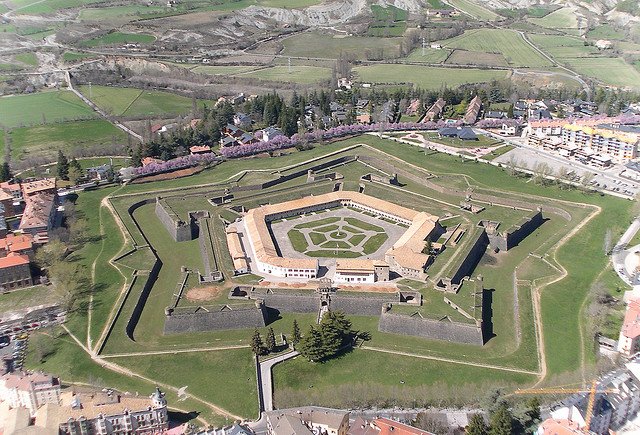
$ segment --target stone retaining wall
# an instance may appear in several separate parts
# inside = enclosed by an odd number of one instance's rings
[[[380,332],[414,336],[429,339],[441,340],[458,343],[478,345],[483,345],[483,339],[482,328],[475,325],[453,322],[447,319],[441,321],[412,316],[383,312],[380,317],[378,328]]]
[[[201,307],[184,308],[176,310],[165,317],[164,334],[171,334],[191,332],[213,331],[239,329],[258,328],[266,326],[266,314],[263,304],[258,303],[255,305],[228,305],[217,307],[209,307],[205,309]]]

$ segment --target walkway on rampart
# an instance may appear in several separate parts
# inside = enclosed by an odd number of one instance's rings
[[[259,363],[259,377],[258,392],[261,397],[261,403],[263,407],[262,411],[273,411],[273,391],[272,368],[279,363],[295,357],[299,355],[298,351],[293,351],[264,361]]]

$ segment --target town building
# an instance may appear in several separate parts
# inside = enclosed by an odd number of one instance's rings
[[[446,106],[446,101],[440,97],[427,111],[421,122],[434,121],[440,117],[443,111]]]
[[[409,226],[395,244],[386,252],[384,261],[389,265],[390,270],[404,276],[420,279],[426,279],[425,268],[433,261],[430,255],[423,253],[427,240],[432,240],[440,235],[442,229],[436,216],[414,210],[354,191],[338,191],[325,194],[308,196],[300,199],[267,205],[249,210],[244,217],[243,222],[247,236],[246,250],[252,249],[256,271],[275,276],[312,279],[317,277],[319,263],[317,259],[305,258],[287,258],[280,256],[266,224],[272,221],[334,207],[348,207]],[[380,269],[380,276],[384,276]],[[366,276],[362,273],[361,278]]]
[[[334,277],[334,281],[338,283],[371,283],[389,280],[389,265],[384,261],[365,259],[341,259],[336,261],[336,269]]]
[[[208,146],[202,146],[194,145],[189,148],[191,156],[192,155],[206,154],[211,153],[211,148]]]
[[[14,408],[25,407],[29,412],[31,416],[35,415],[36,411],[45,404],[49,403],[58,404],[61,392],[60,382],[58,378],[42,373],[26,373],[11,373],[3,375],[0,379],[0,400],[8,403],[9,407]]]
[[[567,124],[563,127],[562,138],[564,144],[581,148],[591,149],[594,153],[610,157],[617,162],[622,163],[635,158],[637,155],[637,149],[640,142],[640,134],[629,133],[611,128],[602,128],[578,125],[574,124]]]
[[[34,239],[32,235],[28,234],[17,234],[9,233],[5,237],[0,239],[0,258],[8,256],[12,253],[16,254],[25,255],[32,259],[34,253],[33,246]]]
[[[542,422],[538,428],[536,432],[537,435],[584,435],[585,432],[581,429],[578,423],[570,420],[557,420],[552,418],[548,418],[548,419]]]
[[[471,140],[475,141],[479,139],[476,134],[472,128],[466,127],[445,127],[438,130],[439,137],[443,137],[454,138],[462,140]]]
[[[635,299],[630,301],[627,306],[625,316],[618,340],[618,352],[628,356],[631,356],[640,350],[640,301]]]
[[[20,231],[36,236],[39,232],[46,234],[53,228],[55,224],[57,208],[57,196],[55,192],[42,191],[37,193],[27,194],[25,189],[25,200],[26,204],[19,226]]]
[[[265,412],[267,431],[267,435],[347,435],[349,428],[349,412],[313,406],[307,406],[305,407],[287,409]]]
[[[148,166],[152,164],[161,164],[165,162],[163,160],[151,157],[146,157],[141,160],[142,167],[144,167]]]
[[[169,421],[168,417],[167,404],[164,393],[156,388],[155,392],[148,398],[112,392],[88,393],[82,393],[66,392],[61,395],[60,403],[49,403],[39,409],[35,416],[36,422],[43,419],[45,427],[58,427],[60,434],[74,435],[79,434],[99,434],[103,435],[120,434],[140,435],[164,433],[168,430]]]
[[[30,258],[26,255],[10,253],[7,256],[0,258],[0,291],[5,291],[33,285],[30,266]]]

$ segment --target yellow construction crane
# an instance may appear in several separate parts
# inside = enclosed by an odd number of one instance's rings
[[[586,411],[585,424],[585,431],[588,433],[593,415],[593,410],[595,405],[596,393],[617,393],[619,389],[602,389],[598,390],[598,385],[596,380],[594,380],[591,385],[590,389],[567,388],[563,387],[540,388],[536,388],[520,390],[517,390],[513,393],[520,395],[530,395],[553,394],[566,394],[585,393],[589,393],[589,398]]]

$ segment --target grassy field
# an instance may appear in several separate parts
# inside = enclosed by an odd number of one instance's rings
[[[251,71],[257,68],[254,66],[238,66],[216,65],[198,65],[190,69],[190,70],[197,73],[213,75],[233,75],[237,74]]]
[[[20,62],[29,66],[36,66],[38,65],[38,61],[36,56],[35,53],[30,52],[28,53],[21,53],[14,56],[14,59]]]
[[[92,8],[85,8],[80,11],[79,18],[83,21],[99,21],[109,20],[109,22],[124,22],[139,19],[149,18],[161,15],[171,10],[164,7],[141,5],[129,5],[108,7]]]
[[[95,117],[94,112],[70,91],[63,90],[61,91],[50,91],[24,95],[13,95],[0,98],[0,125],[10,128],[21,126],[35,125],[70,120]]]
[[[533,43],[549,55],[555,58],[560,62],[567,58],[584,57],[598,54],[599,50],[593,46],[589,45],[585,45],[585,41],[577,37],[553,35],[529,34],[528,37]]]
[[[290,70],[288,66],[275,66],[266,68],[253,70],[248,72],[241,72],[234,75],[240,77],[258,78],[256,79],[284,82],[291,82],[305,84],[317,83],[324,80],[329,80],[331,77],[331,70],[328,68],[309,66],[292,66]]]
[[[578,20],[574,11],[570,8],[561,8],[541,18],[530,18],[529,21],[542,27],[558,30],[577,29],[578,27]]]
[[[625,33],[622,31],[615,28],[609,24],[604,24],[598,26],[591,30],[587,34],[588,39],[597,39],[620,40],[625,40]]]
[[[436,63],[441,63],[445,61],[451,52],[451,50],[441,49],[432,49],[428,48],[424,50],[424,55],[421,47],[413,51],[407,56],[407,60],[413,62]]]
[[[499,80],[504,79],[508,76],[508,71],[471,69],[472,68],[461,69],[430,67],[419,67],[408,65],[390,65],[381,64],[357,67],[352,70],[357,74],[358,82],[383,83],[412,83],[416,86],[425,89],[439,89],[443,86],[455,87],[462,84],[469,83],[479,83],[488,82],[492,80]]]
[[[114,143],[123,144],[127,141],[125,133],[105,120],[88,120],[84,121],[67,122],[30,127],[16,128],[11,131],[12,145],[11,153],[13,158],[19,160],[31,157],[44,157],[55,158],[59,149],[69,155],[73,155],[74,151],[84,148],[110,144]]]
[[[467,64],[492,66],[505,67],[510,66],[502,54],[473,51],[470,51],[455,49],[447,60],[445,64],[452,64],[469,65]]]
[[[112,32],[98,37],[85,40],[79,43],[80,46],[87,47],[93,47],[111,45],[131,43],[148,44],[155,41],[155,37],[149,34],[137,33],[132,33]]]
[[[74,8],[101,1],[99,0],[48,0],[43,2],[39,2],[34,0],[11,0],[11,5],[15,8],[20,8],[19,14],[28,15],[36,15],[51,14],[63,9]]]
[[[0,312],[7,313],[5,312],[31,307],[35,305],[42,305],[56,302],[60,299],[60,295],[55,290],[52,286],[35,286],[7,293],[0,293]]]
[[[167,92],[143,90],[132,88],[121,88],[101,86],[93,86],[90,93],[88,86],[81,86],[80,88],[82,93],[93,101],[97,105],[109,113],[118,116],[140,116],[153,115],[158,116],[170,114],[185,114],[192,110],[192,99]]]
[[[495,20],[500,17],[500,16],[491,10],[482,6],[476,2],[469,0],[451,0],[447,2],[456,8],[469,15],[478,19],[483,20]]]
[[[587,76],[596,78],[607,85],[619,86],[640,89],[640,71],[620,58],[567,58],[566,63],[578,72]]]
[[[358,59],[367,59],[367,51],[373,53],[381,51],[384,58],[395,58],[399,56],[399,46],[401,38],[350,37],[346,38],[333,37],[329,35],[314,33],[303,33],[282,40],[284,47],[283,55],[287,55],[304,57],[337,58],[341,52],[348,53],[354,56]]]
[[[550,62],[527,44],[517,32],[505,29],[478,29],[467,31],[463,34],[447,40],[440,41],[443,47],[450,48],[455,48],[472,51],[501,54],[511,66],[541,67],[550,66]],[[469,57],[469,63],[473,63],[474,58],[472,54]]]
[[[67,62],[73,62],[86,59],[93,57],[95,57],[94,55],[82,53],[66,51],[63,55],[63,60]]]

